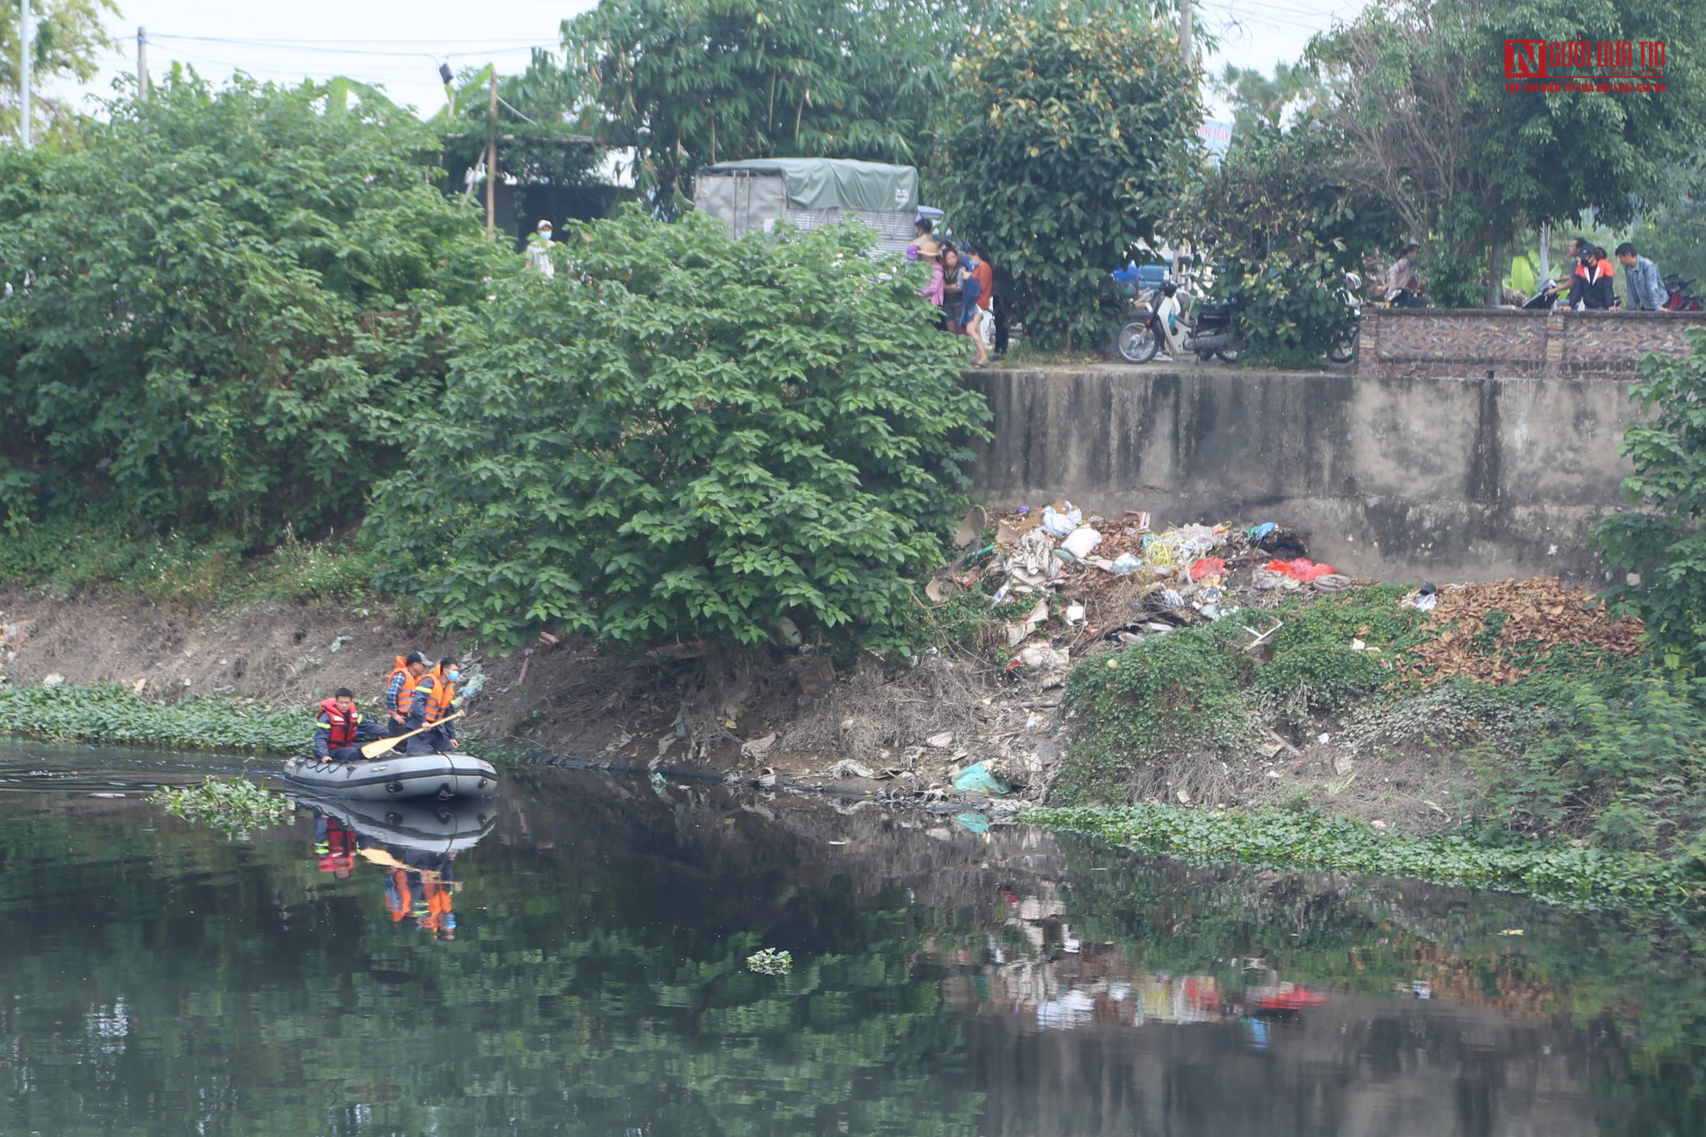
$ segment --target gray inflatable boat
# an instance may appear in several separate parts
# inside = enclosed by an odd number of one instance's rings
[[[459,797],[490,797],[497,793],[498,775],[492,764],[459,752],[434,752],[417,756],[385,755],[373,761],[325,762],[311,756],[292,758],[283,769],[286,780],[315,792],[362,800],[376,800],[430,797],[443,801]]]

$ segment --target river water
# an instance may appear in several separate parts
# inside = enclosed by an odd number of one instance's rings
[[[270,762],[0,742],[0,1132],[9,1134],[412,1135],[963,1135],[967,1137],[1188,1137],[1698,1134],[1706,994],[1687,928],[1550,909],[1509,897],[1382,881],[1180,866],[1016,825],[979,833],[982,819],[553,770],[516,773],[498,799],[451,809],[312,810],[241,841],[168,816],[144,798],[153,785],[195,782],[208,772],[266,774]],[[790,952],[789,974],[759,974],[745,962],[760,947]]]

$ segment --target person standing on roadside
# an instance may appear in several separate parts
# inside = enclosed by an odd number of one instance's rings
[[[1412,242],[1404,245],[1398,260],[1390,267],[1387,277],[1386,298],[1391,307],[1426,307],[1426,302],[1423,298],[1424,287],[1417,272],[1416,261],[1420,246]]]
[[[1623,267],[1626,287],[1626,309],[1633,311],[1663,311],[1669,297],[1658,270],[1651,260],[1639,255],[1633,243],[1625,242],[1616,247],[1616,257]]]
[[[942,266],[942,302],[944,317],[944,329],[952,333],[962,332],[963,295],[966,273],[958,249],[952,241],[941,242],[939,258]]]
[[[553,225],[548,219],[542,219],[537,223],[535,231],[528,239],[526,255],[528,265],[548,278],[554,276],[554,265],[551,258],[551,251],[553,247]]]
[[[992,270],[982,262],[975,247],[968,245],[965,249],[965,277],[962,295],[961,326],[974,345],[974,367],[982,367],[987,364],[988,358],[983,335],[983,323],[988,317],[988,290],[992,285]]]

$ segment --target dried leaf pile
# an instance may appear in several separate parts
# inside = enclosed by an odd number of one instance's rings
[[[1634,618],[1612,616],[1584,589],[1552,579],[1494,581],[1453,585],[1439,591],[1431,626],[1441,629],[1437,636],[1407,651],[1412,673],[1424,675],[1428,684],[1462,675],[1497,686],[1516,683],[1533,669],[1520,661],[1542,662],[1560,645],[1588,646],[1623,655],[1635,654],[1641,648],[1642,623]],[[1504,613],[1504,622],[1490,638],[1487,633],[1495,613]]]

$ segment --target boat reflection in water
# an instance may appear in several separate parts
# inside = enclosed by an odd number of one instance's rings
[[[456,939],[454,895],[461,887],[455,878],[456,858],[484,838],[497,825],[495,802],[490,799],[461,799],[432,804],[403,801],[370,802],[329,799],[299,799],[299,804],[314,811],[313,848],[320,871],[344,880],[359,872],[359,862],[371,863],[383,873],[384,901],[394,923],[422,930],[438,940],[448,941]]]

